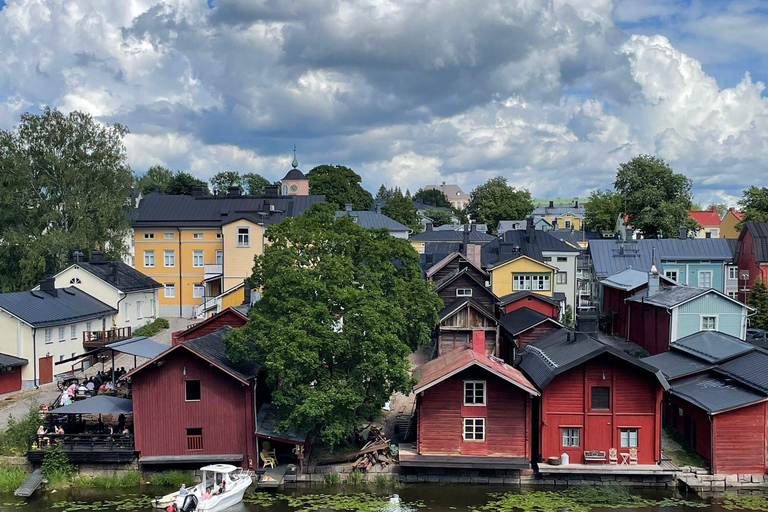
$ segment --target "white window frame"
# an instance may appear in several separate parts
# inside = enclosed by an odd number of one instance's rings
[[[69,284],[72,285],[82,284],[81,280],[77,277],[72,277],[74,278],[70,279]]]
[[[143,314],[142,307],[143,304],[141,300],[137,300],[136,303],[136,310],[137,314],[135,319],[140,320],[143,318]]]
[[[639,428],[620,428],[620,448],[637,448],[639,439]]]
[[[77,324],[72,324],[70,327],[70,338],[73,339],[77,339]]]
[[[223,265],[224,250],[218,249],[215,252],[215,264],[218,265]]]
[[[549,273],[535,273],[533,274],[513,274],[513,291],[551,291],[551,278]]]
[[[486,438],[486,423],[485,418],[463,418],[463,441],[476,441],[483,442]],[[480,435],[477,434],[478,426],[480,427]]]
[[[738,300],[738,291],[728,291],[727,294],[729,297],[735,300]]]
[[[204,238],[204,234],[202,233],[193,233],[193,239],[202,239]]]
[[[175,267],[175,251],[173,250],[165,250],[163,251],[164,261],[164,267]]]
[[[568,258],[566,257],[558,256],[556,259],[557,262],[563,263],[568,261]]]
[[[164,286],[164,297],[167,298],[175,298],[176,295],[175,290],[175,283],[165,283]]]
[[[145,250],[143,254],[144,258],[144,267],[147,268],[154,268],[155,266],[155,257],[154,250]]]
[[[711,330],[716,331],[718,322],[718,315],[707,314],[705,315],[701,315],[700,324],[700,330],[704,331],[707,330]],[[705,327],[705,320],[712,319],[714,320],[712,328]]]
[[[713,287],[714,279],[714,275],[713,271],[709,270],[711,271],[698,271],[698,277],[697,286],[701,288],[711,288]],[[709,276],[709,285],[707,286],[703,286],[702,283],[702,278],[705,274]]]
[[[237,247],[250,247],[250,226],[239,226],[236,228],[237,238]]]
[[[580,435],[581,427],[561,427],[561,446],[564,447],[571,447],[571,448],[580,446]]]
[[[124,306],[124,321],[129,323],[130,319],[130,313],[131,303],[125,303]]]
[[[567,284],[567,272],[557,272],[556,275],[556,284],[560,285]]]
[[[154,233],[144,233],[143,236],[144,239],[154,239]]]
[[[665,277],[672,280],[676,282],[680,282],[678,281],[678,277],[679,275],[678,270],[665,270],[664,273]]]
[[[66,329],[63,325],[58,328],[58,334],[59,342],[65,342],[66,340]]]
[[[174,239],[174,233],[164,233],[163,236],[164,239]]]
[[[204,267],[204,251],[202,250],[193,250],[193,267],[198,268]]]
[[[193,284],[193,297],[196,298],[203,298],[205,294],[205,290],[203,285],[201,284]]]
[[[51,328],[46,328],[44,332],[44,338],[45,344],[52,344],[53,342],[53,329]]]
[[[738,267],[736,266],[729,266],[728,269],[728,278],[734,280],[738,280]]]
[[[216,233],[216,237],[217,239],[221,239],[222,237],[222,233]]]
[[[156,307],[154,298],[153,298],[149,300],[150,310],[149,318],[153,318],[155,315],[155,307]]]
[[[487,383],[483,380],[465,380],[463,388],[464,389],[463,402],[464,406],[486,406],[487,388]],[[468,395],[471,395],[470,401],[468,401]],[[477,400],[481,398],[481,402]]]
[[[86,323],[86,331],[91,332],[92,330],[92,323],[93,322],[89,321],[87,322]]]
[[[456,288],[456,292],[455,292],[457,297],[472,297],[473,293],[471,292],[473,292],[472,288]]]

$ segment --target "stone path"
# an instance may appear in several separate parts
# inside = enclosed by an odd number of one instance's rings
[[[51,383],[42,386],[36,390],[24,391],[5,396],[0,402],[0,430],[4,430],[8,424],[8,419],[11,415],[18,418],[26,414],[33,403],[42,404],[50,404],[60,393],[55,384]]]

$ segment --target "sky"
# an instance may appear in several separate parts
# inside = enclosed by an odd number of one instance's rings
[[[84,110],[103,123],[122,123],[132,131],[125,139],[130,165],[139,174],[155,163],[191,172],[205,179],[224,169],[258,173],[280,180],[290,167],[294,144],[303,171],[321,164],[343,164],[356,170],[373,193],[382,184],[415,190],[442,181],[459,184],[466,191],[494,176],[505,176],[513,186],[528,188],[535,197],[581,197],[596,189],[611,188],[617,166],[644,152],[659,156],[693,180],[696,201],[734,204],[748,185],[768,186],[768,30],[768,3],[763,0],[706,1],[646,0],[127,0],[0,0],[0,128],[13,129],[23,111],[36,112],[47,105],[66,111]]]

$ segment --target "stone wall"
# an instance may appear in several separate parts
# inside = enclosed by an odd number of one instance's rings
[[[28,461],[26,457],[22,457],[0,456],[0,466],[7,466],[24,469],[25,471],[32,472],[33,468],[32,464]]]
[[[722,492],[727,490],[750,489],[768,489],[768,475],[758,474],[718,474],[714,475],[710,474],[708,470],[702,468],[688,467],[682,467],[682,472],[678,476],[678,480],[681,485],[695,491],[705,491]]]

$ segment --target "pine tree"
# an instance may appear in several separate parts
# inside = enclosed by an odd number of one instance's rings
[[[759,277],[753,283],[748,301],[748,303],[751,307],[755,308],[756,312],[750,319],[750,327],[764,329],[768,329],[768,289],[765,282]]]

